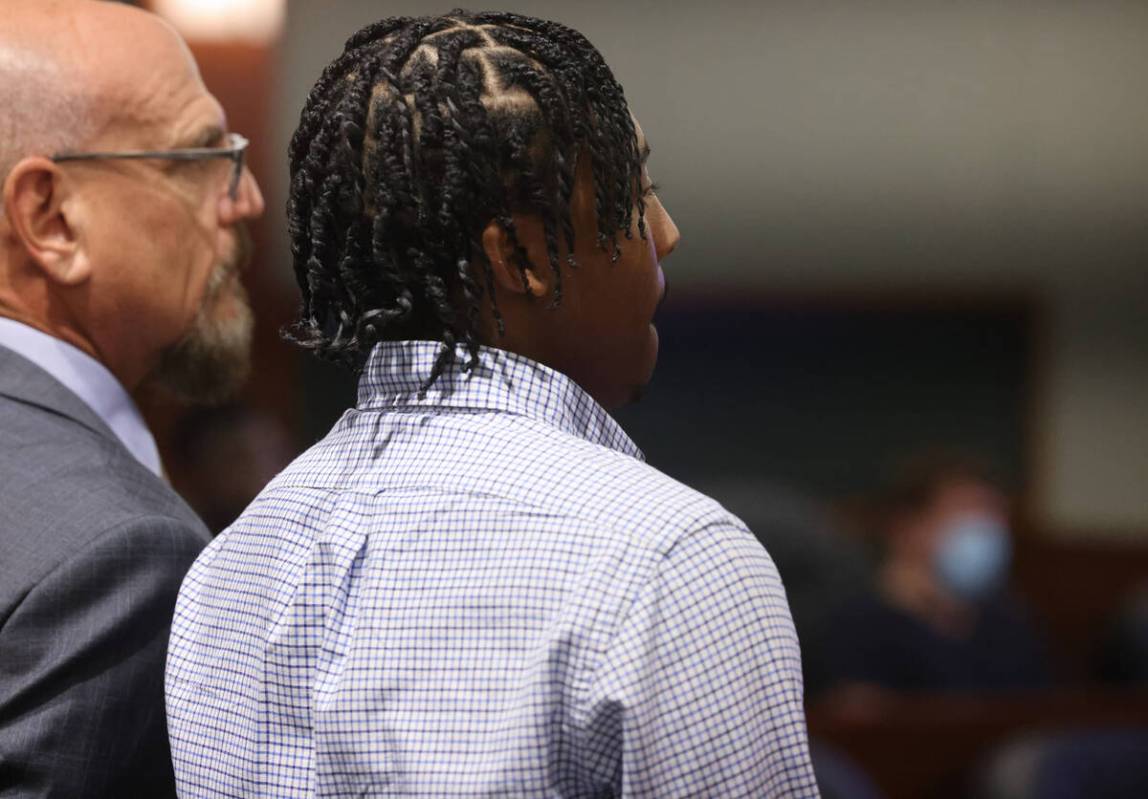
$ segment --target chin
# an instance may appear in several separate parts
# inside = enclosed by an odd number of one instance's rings
[[[616,408],[640,402],[646,395],[652,378],[653,365],[643,374],[643,379],[628,384],[623,390],[619,391],[620,401],[614,403],[612,407]]]
[[[243,295],[235,295],[232,300],[234,307],[225,312],[221,301],[213,307],[203,307],[184,338],[164,352],[150,382],[183,401],[194,404],[217,405],[234,398],[246,380],[251,370],[251,349],[254,317]]]

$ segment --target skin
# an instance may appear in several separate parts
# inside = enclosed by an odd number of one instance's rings
[[[563,267],[563,298],[558,308],[552,307],[555,275],[549,266],[542,221],[533,215],[515,214],[518,235],[530,258],[525,283],[513,257],[513,249],[505,231],[494,221],[486,227],[481,240],[495,276],[495,296],[505,323],[505,333],[500,336],[488,309],[482,320],[483,342],[529,357],[569,376],[608,410],[635,400],[652,377],[658,353],[658,335],[652,319],[667,290],[661,263],[678,245],[681,234],[657,196],[649,191],[650,178],[644,166],[641,187],[645,195],[646,239],[638,234],[636,217],[630,238],[619,234],[620,259],[612,264],[610,254],[596,246],[597,229],[592,174],[587,159],[580,158],[577,166],[571,208],[575,232],[575,268]],[[649,149],[639,126],[639,147],[648,155]]]
[[[4,214],[0,217],[0,313],[68,342],[102,362],[130,392],[138,387],[205,316],[216,326],[250,325],[250,311],[238,276],[250,256],[243,224],[264,212],[264,202],[254,178],[245,168],[236,200],[226,193],[231,162],[221,159],[192,163],[114,160],[52,163],[49,153],[27,153],[2,180]],[[227,122],[219,102],[206,90],[191,54],[179,36],[158,17],[121,4],[87,1],[6,0],[0,49],[53,61],[90,102],[89,132],[74,146],[77,151],[157,150],[222,145]]]

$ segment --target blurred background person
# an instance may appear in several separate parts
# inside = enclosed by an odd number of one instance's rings
[[[1006,497],[985,469],[969,459],[939,454],[914,458],[889,487],[881,503],[878,562],[872,591],[844,602],[838,609],[828,638],[834,680],[842,685],[862,684],[897,691],[925,693],[1026,691],[1047,686],[1051,673],[1042,640],[1023,605],[1008,591],[1013,544]]]

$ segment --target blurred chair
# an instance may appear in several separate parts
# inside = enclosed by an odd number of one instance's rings
[[[995,750],[979,770],[973,781],[972,799],[1143,799],[1148,796],[1148,728],[1140,730],[1089,730],[1046,736],[1029,736],[1015,740]]]
[[[884,799],[884,796],[865,772],[842,752],[820,741],[811,741],[810,751],[815,773],[822,799]]]
[[[1123,606],[1112,622],[1103,646],[1100,676],[1106,681],[1120,683],[1148,683],[1148,581],[1137,589]],[[1144,795],[1148,795],[1147,787]]]

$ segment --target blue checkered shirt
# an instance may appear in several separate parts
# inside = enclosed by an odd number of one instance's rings
[[[799,649],[782,585],[771,559],[747,528],[718,504],[646,465],[636,447],[605,411],[567,377],[520,356],[485,348],[474,371],[452,369],[421,397],[419,392],[441,344],[402,341],[376,347],[361,378],[358,402],[324,439],[288,467],[200,557],[182,587],[172,633],[166,678],[170,734],[180,797],[223,797],[816,797],[803,714]]]

